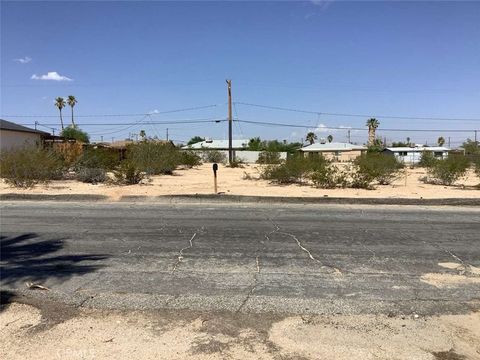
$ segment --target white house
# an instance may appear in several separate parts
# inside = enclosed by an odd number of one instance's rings
[[[426,146],[416,146],[414,147],[390,147],[386,148],[383,152],[387,154],[395,156],[398,160],[404,163],[411,164],[415,164],[419,162],[424,152],[431,152],[435,158],[442,159],[446,158],[448,155],[448,153],[451,149],[445,147],[435,146],[430,147]]]
[[[232,147],[235,159],[241,160],[246,163],[255,163],[258,159],[260,151],[250,151],[246,149],[248,149],[249,139],[233,139],[232,142]],[[222,152],[226,156],[228,156],[229,144],[229,140],[218,140],[206,139],[204,141],[182,147],[183,150],[206,151],[204,152],[214,150]],[[280,159],[286,159],[286,152],[280,152]]]
[[[337,161],[349,161],[353,160],[359,156],[368,149],[364,146],[351,144],[351,143],[328,142],[322,143],[315,143],[301,148],[300,151],[306,153],[319,153],[327,159]]]
[[[21,147],[28,146],[38,146],[42,144],[45,138],[51,136],[48,133],[41,131],[33,129],[20,125],[16,124],[12,122],[0,119],[0,150],[8,150]]]

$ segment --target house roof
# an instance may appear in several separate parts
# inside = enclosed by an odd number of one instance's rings
[[[446,147],[435,146],[429,147],[422,146],[418,146],[416,147],[387,147],[386,150],[388,150],[392,152],[413,152],[434,151],[443,151],[441,152],[448,151],[452,150]]]
[[[229,140],[206,140],[201,142],[200,142],[182,147],[182,149],[215,149],[219,150],[224,149],[229,149]],[[242,139],[238,140],[232,140],[232,149],[243,149],[248,146],[249,140]]]
[[[301,148],[300,150],[306,152],[319,152],[340,151],[364,150],[368,149],[364,146],[356,145],[348,143],[330,142],[332,143],[315,143]]]
[[[4,130],[15,131],[20,132],[35,133],[43,135],[50,135],[50,134],[46,132],[33,129],[14,123],[6,120],[0,119],[0,130]]]

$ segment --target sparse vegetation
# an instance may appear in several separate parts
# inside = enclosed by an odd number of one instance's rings
[[[269,151],[261,151],[256,162],[258,164],[279,164],[281,161],[280,153],[279,152]]]
[[[443,159],[439,159],[434,162],[427,170],[428,175],[424,182],[439,184],[449,186],[453,184],[458,180],[465,175],[470,165],[469,160],[465,156],[461,155],[456,155],[450,154],[447,158]]]
[[[202,160],[200,156],[195,153],[194,151],[189,150],[185,150],[180,152],[179,159],[179,164],[182,165],[186,166],[187,168],[191,168],[195,166],[198,166],[202,164]]]
[[[216,150],[208,150],[203,152],[203,161],[209,163],[220,163],[225,164],[227,161],[227,157],[223,152]]]
[[[114,176],[116,184],[123,185],[132,185],[140,183],[145,177],[145,175],[137,166],[133,161],[127,160],[122,161],[117,169],[113,171]]]
[[[176,168],[181,163],[179,152],[171,143],[161,143],[153,141],[146,141],[140,143],[129,145],[127,152],[127,159],[141,171],[146,173],[148,175],[155,175],[164,174],[171,175]]]
[[[2,151],[0,158],[0,176],[9,184],[16,187],[25,188],[30,188],[39,183],[47,183],[53,180],[62,178],[63,172],[63,165],[61,160],[58,155],[54,152],[35,147],[26,147],[24,148],[7,151]]]
[[[376,181],[381,185],[389,185],[398,175],[399,170],[404,166],[393,156],[391,156],[380,153],[367,153],[357,158],[354,162],[354,168],[355,172],[354,179],[355,187],[362,187],[361,184],[370,184],[365,187],[371,187],[371,182]]]
[[[301,183],[305,181],[311,173],[324,167],[327,161],[320,155],[314,154],[311,156],[305,157],[302,153],[298,153],[287,158],[286,161],[279,164],[266,165],[261,172],[261,177],[264,179],[270,180],[277,183],[284,184]]]

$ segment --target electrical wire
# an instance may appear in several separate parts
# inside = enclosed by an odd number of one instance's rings
[[[285,111],[301,113],[334,116],[351,117],[374,118],[393,119],[416,120],[446,121],[480,121],[480,118],[454,118],[432,117],[425,117],[403,116],[376,115],[359,114],[339,113],[332,113],[317,111],[313,111],[282,107],[257,104],[242,102],[235,102],[236,104],[254,107],[265,108],[265,109]]]

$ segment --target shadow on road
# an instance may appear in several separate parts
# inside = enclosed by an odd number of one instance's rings
[[[96,271],[103,266],[93,262],[105,259],[107,256],[102,254],[76,255],[57,255],[53,254],[64,248],[64,239],[52,239],[44,240],[38,235],[34,233],[28,233],[18,236],[12,237],[4,236],[0,236],[0,282],[3,286],[8,285],[12,285],[18,282],[24,282],[41,283],[47,279],[52,278],[63,280],[67,279],[75,275],[81,275]],[[14,296],[12,292],[2,289],[0,296],[2,305],[0,309],[10,302]]]

